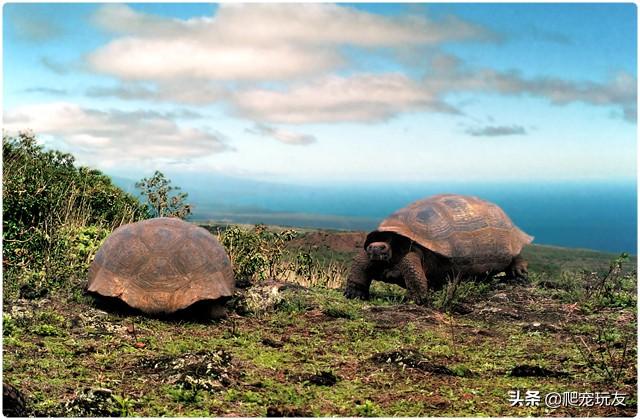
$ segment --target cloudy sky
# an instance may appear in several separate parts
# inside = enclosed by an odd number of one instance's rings
[[[158,168],[167,171],[219,172],[236,176],[288,182],[323,182],[392,180],[633,179],[636,173],[636,6],[632,4],[236,4],[9,4],[3,6],[3,117],[5,130],[33,129],[48,146],[75,153],[79,161],[117,175],[138,177]]]

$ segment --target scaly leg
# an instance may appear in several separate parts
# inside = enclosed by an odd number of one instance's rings
[[[349,299],[357,298],[362,299],[369,299],[369,290],[372,279],[371,270],[371,263],[365,251],[362,251],[354,258],[344,294]]]
[[[428,283],[422,263],[422,253],[415,250],[407,253],[398,264],[406,285],[407,291],[407,298],[414,301],[418,304],[422,304],[426,303],[428,288]]]
[[[528,279],[528,262],[520,255],[516,255],[513,259],[511,263],[505,270],[508,278],[516,280],[525,281]]]

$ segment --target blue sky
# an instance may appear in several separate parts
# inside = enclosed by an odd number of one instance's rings
[[[48,146],[75,153],[79,161],[114,174],[138,178],[158,168],[167,172],[209,172],[281,182],[524,180],[634,179],[636,174],[636,66],[637,36],[636,5],[629,4],[326,4],[140,4],[8,3],[3,7],[3,101],[5,130],[33,129]]]

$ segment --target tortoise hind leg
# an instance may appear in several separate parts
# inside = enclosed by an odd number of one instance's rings
[[[371,263],[366,253],[363,251],[354,258],[344,294],[347,298],[352,299],[356,298],[363,299],[369,299],[369,290],[372,279],[371,270],[372,272]]]
[[[415,251],[410,251],[402,258],[398,264],[398,268],[400,269],[406,285],[408,299],[414,301],[418,304],[423,304],[427,303],[428,287],[428,283],[422,263],[422,256],[421,252]]]
[[[513,280],[526,281],[528,280],[528,262],[520,255],[515,256],[508,267],[505,270],[508,278]]]

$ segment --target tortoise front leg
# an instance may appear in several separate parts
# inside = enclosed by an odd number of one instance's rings
[[[369,290],[372,279],[371,270],[371,263],[365,251],[362,251],[354,258],[344,294],[349,299],[357,298],[362,299],[369,299]]]
[[[402,258],[398,264],[398,267],[402,274],[407,290],[407,298],[414,301],[418,304],[425,304],[427,299],[428,283],[422,263],[422,254],[418,251],[410,251]]]
[[[520,255],[516,255],[513,259],[509,266],[505,270],[508,278],[513,280],[524,281],[528,280],[528,262]]]

